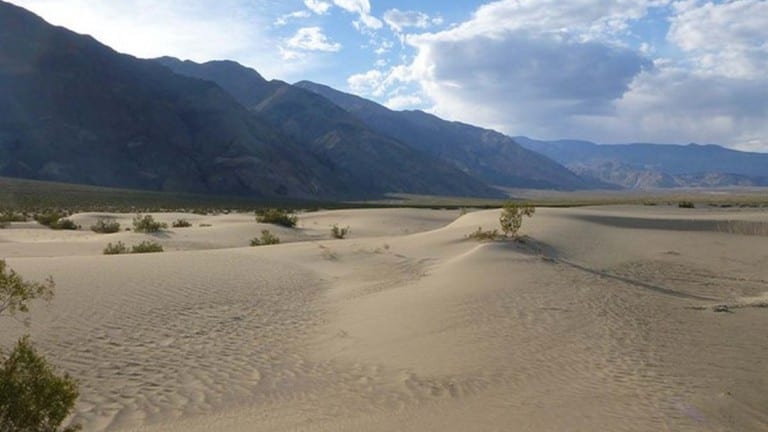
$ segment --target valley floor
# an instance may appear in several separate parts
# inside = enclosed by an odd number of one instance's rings
[[[210,215],[156,214],[163,222],[187,217],[194,225],[153,235],[124,232],[109,234],[52,231],[31,223],[16,223],[0,232],[0,257],[27,279],[40,280],[52,274],[57,286],[53,303],[33,307],[29,329],[7,318],[0,327],[0,346],[8,346],[25,331],[54,364],[80,380],[81,394],[74,418],[87,431],[386,431],[401,430],[424,431],[595,431],[756,431],[768,428],[768,227],[768,210],[612,206],[564,209],[541,209],[523,225],[524,241],[475,242],[464,237],[479,226],[497,228],[498,210],[471,212],[404,209],[344,210],[301,214],[298,230],[256,224],[251,214]],[[120,240],[130,246],[147,238],[163,243],[165,254],[102,256],[104,245]],[[285,242],[277,246],[248,247],[248,241],[268,228]],[[332,224],[351,227],[349,238],[333,241],[328,233]],[[77,214],[72,219],[87,228],[98,214]],[[727,305],[730,312],[714,313],[714,305]],[[116,215],[125,227],[133,215]]]

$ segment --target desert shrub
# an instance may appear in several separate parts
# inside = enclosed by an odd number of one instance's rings
[[[494,240],[499,237],[498,230],[494,229],[495,230],[483,230],[482,227],[478,227],[477,230],[467,235],[467,238],[472,240],[485,241]]]
[[[67,218],[63,218],[56,221],[50,224],[49,228],[56,230],[78,230],[80,227],[73,221]]]
[[[277,209],[273,208],[271,209],[261,210],[256,212],[256,220],[260,223],[265,223],[274,224],[290,228],[295,226],[298,221],[298,217],[284,209]]]
[[[192,225],[188,220],[184,219],[178,219],[172,223],[172,227],[175,228],[182,228],[191,227]]]
[[[56,211],[46,211],[46,212],[35,214],[35,220],[41,225],[47,226],[48,228],[53,229],[75,230],[79,228],[76,223],[69,219],[66,219],[67,215],[68,214]]]
[[[213,224],[205,223],[200,223],[199,226],[202,227],[211,227],[212,225]]]
[[[532,217],[535,212],[535,207],[527,205],[520,205],[513,203],[508,203],[504,205],[499,221],[501,228],[505,236],[511,236],[516,238],[519,231],[522,225],[523,216]]]
[[[131,253],[155,253],[164,251],[163,247],[159,243],[151,241],[144,241],[139,244],[132,246]]]
[[[72,410],[78,394],[76,382],[67,375],[57,376],[52,367],[34,349],[29,341],[28,337],[21,338],[8,356],[0,354],[0,431],[7,432],[54,432],[58,431],[67,432],[78,430],[80,426],[73,426],[63,429],[58,428]],[[11,316],[28,312],[30,300],[41,299],[48,301],[53,297],[54,282],[50,277],[42,283],[26,281],[15,272],[8,268],[4,260],[0,260],[0,315],[6,313]]]
[[[0,224],[10,222],[27,222],[27,215],[23,213],[18,213],[12,210],[4,210],[0,215]]]
[[[349,227],[340,228],[338,225],[334,224],[331,229],[331,236],[336,239],[344,239],[347,235],[349,232]]]
[[[693,202],[689,201],[681,201],[678,203],[678,207],[681,208],[691,208],[689,209],[695,208],[695,204]]]
[[[128,249],[124,243],[120,241],[114,244],[109,242],[103,251],[103,254],[108,255],[112,255],[123,254],[128,253]]]
[[[34,217],[35,221],[42,225],[50,227],[55,224],[62,218],[68,216],[65,213],[56,211],[44,211],[46,212],[35,214]]]
[[[28,312],[28,302],[39,298],[48,301],[53,297],[53,290],[55,285],[51,277],[41,283],[26,281],[14,271],[8,268],[5,260],[0,260],[0,315],[7,313],[13,316],[18,312],[24,313]]]
[[[7,227],[9,223],[7,221],[1,220],[0,221],[0,229],[2,229],[7,228]]]
[[[99,218],[95,224],[90,227],[93,232],[100,233],[114,233],[120,231],[120,224],[113,218]]]
[[[37,431],[52,432],[58,431],[67,432],[79,430],[79,425],[58,429],[73,409],[76,400],[79,394],[76,381],[66,374],[59,376],[51,365],[34,349],[27,336],[19,340],[14,348],[3,361],[0,367],[0,430],[7,432]]]
[[[157,232],[163,229],[167,228],[167,224],[158,222],[154,219],[152,215],[147,215],[137,214],[133,219],[133,228],[135,232],[152,233]]]
[[[268,230],[262,230],[260,238],[253,238],[250,242],[250,246],[258,246],[280,244],[280,238],[273,234]]]

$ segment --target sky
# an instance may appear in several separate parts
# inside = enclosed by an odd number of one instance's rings
[[[449,119],[495,129],[513,136],[522,135],[542,139],[584,139],[602,143],[648,142],[669,143],[714,143],[737,149],[768,152],[768,0],[703,1],[687,0],[302,0],[10,0],[57,25],[88,34],[119,51],[146,58],[168,55],[200,62],[217,59],[232,59],[257,70],[267,78],[294,82],[307,79],[377,101],[393,109],[421,109]]]

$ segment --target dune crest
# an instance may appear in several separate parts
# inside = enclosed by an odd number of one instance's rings
[[[186,217],[193,226],[153,235],[133,233],[55,232],[24,223],[0,231],[0,257],[26,278],[54,277],[58,286],[54,302],[32,310],[32,337],[57,365],[79,379],[82,393],[74,419],[87,431],[420,430],[762,430],[768,426],[767,346],[759,329],[768,326],[768,309],[764,308],[768,286],[768,252],[762,234],[686,228],[699,219],[705,229],[722,221],[765,223],[768,212],[682,211],[671,208],[614,207],[540,210],[523,225],[524,244],[508,240],[480,243],[464,238],[478,227],[498,227],[498,210],[472,212],[462,216],[455,210],[343,210],[301,214],[297,230],[257,224],[251,215],[154,215],[163,222]],[[149,237],[166,247],[163,254],[104,256],[100,251],[108,241],[136,242]],[[284,240],[277,246],[247,247],[248,240],[268,228]],[[0,328],[0,342],[6,344],[24,329],[10,320]],[[352,228],[347,240],[331,239],[332,224]],[[79,214],[72,218],[85,227],[102,214]],[[728,304],[730,313],[716,313],[712,306]],[[126,227],[131,216],[113,215]]]

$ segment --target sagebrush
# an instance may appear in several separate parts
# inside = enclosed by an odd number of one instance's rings
[[[148,215],[137,214],[133,219],[133,230],[136,232],[150,233],[154,233],[167,228],[167,224],[156,221],[152,215]]]
[[[338,225],[334,224],[331,229],[331,236],[336,239],[343,239],[348,235],[350,231],[350,227],[349,226],[341,228]]]
[[[295,227],[298,221],[298,217],[294,214],[284,209],[270,208],[272,209],[261,210],[256,213],[256,220],[260,223],[265,223],[274,224],[290,228]]]
[[[501,229],[505,236],[516,238],[523,222],[523,217],[532,217],[535,212],[535,207],[528,205],[522,205],[514,203],[506,203],[502,209],[502,212],[499,219]]]
[[[250,242],[250,246],[259,246],[279,244],[281,240],[277,236],[273,234],[268,230],[262,230],[260,238],[253,238]]]
[[[113,218],[103,217],[105,218],[99,218],[95,224],[90,227],[93,232],[100,233],[115,233],[120,231],[120,223]]]

